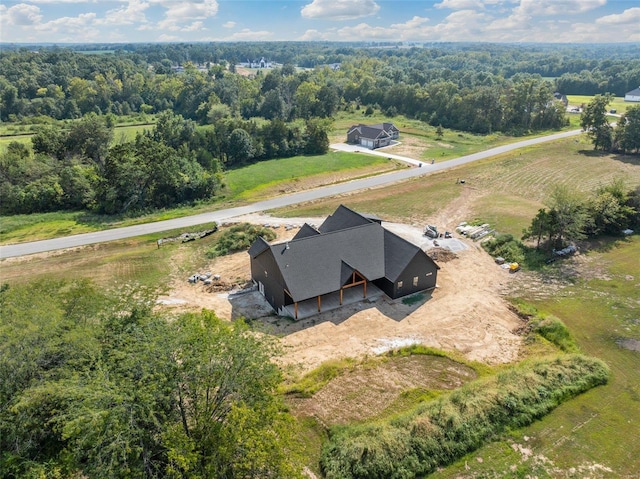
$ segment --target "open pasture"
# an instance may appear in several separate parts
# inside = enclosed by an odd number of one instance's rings
[[[429,221],[440,220],[448,224],[475,219],[491,222],[500,231],[519,235],[539,209],[555,185],[562,184],[587,194],[619,177],[623,179],[629,187],[640,184],[640,158],[595,152],[585,135],[513,152],[432,175],[377,189],[353,194],[346,198],[331,198],[308,205],[302,204],[285,211],[278,211],[276,215],[305,216],[327,214],[341,202],[345,202],[354,208],[377,214],[391,221],[403,219],[408,222],[422,224]],[[465,179],[465,184],[455,183],[459,179]]]
[[[503,134],[478,135],[442,128],[443,137],[439,137],[436,133],[437,128],[419,120],[407,118],[403,116],[389,117],[379,112],[369,116],[364,116],[364,110],[351,113],[339,112],[335,117],[333,127],[329,135],[330,143],[340,143],[345,142],[348,128],[356,124],[374,124],[386,122],[391,122],[400,129],[399,145],[388,147],[389,152],[425,161],[432,159],[441,161],[472,153],[517,140]]]

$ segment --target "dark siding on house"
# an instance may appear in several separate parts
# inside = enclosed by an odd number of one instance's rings
[[[385,294],[391,298],[395,297],[394,296],[394,283],[390,281],[386,278],[380,278],[371,282],[376,286],[382,290]]]
[[[272,252],[270,249],[265,251],[256,257],[251,259],[251,276],[254,281],[261,282],[264,286],[264,294],[265,298],[277,312],[285,303],[284,281]],[[265,271],[269,273],[266,276]]]
[[[420,250],[409,263],[405,270],[399,275],[394,284],[394,294],[389,296],[395,299],[409,294],[434,288],[436,284],[437,268],[427,255]],[[413,280],[416,276],[418,279],[418,284],[414,287]],[[397,287],[400,280],[402,283],[402,288]]]

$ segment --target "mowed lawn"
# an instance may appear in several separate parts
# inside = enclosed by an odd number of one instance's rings
[[[629,102],[625,102],[623,97],[614,97],[608,107],[608,110],[615,109],[618,115],[619,114],[625,113],[628,108],[635,105],[638,105],[638,103]],[[574,95],[566,95],[569,101],[569,105],[574,106],[586,105],[593,100],[594,96]]]
[[[230,170],[224,175],[229,197],[234,199],[238,198],[255,200],[269,195],[286,192],[289,188],[283,185],[298,183],[316,176],[319,183],[323,182],[321,177],[340,172],[350,179],[358,177],[371,175],[396,168],[396,164],[383,157],[353,153],[331,151],[323,155],[301,156],[263,161],[241,168]],[[332,182],[331,177],[327,176],[327,181]]]
[[[391,122],[400,129],[399,145],[385,148],[384,151],[405,156],[426,162],[432,160],[443,161],[522,139],[507,136],[502,134],[478,135],[454,130],[442,129],[442,137],[436,135],[437,128],[419,120],[407,118],[403,116],[389,117],[377,112],[370,116],[365,116],[361,110],[352,113],[340,112],[336,114],[332,130],[329,136],[331,143],[345,143],[348,129],[355,124],[376,124],[386,122]]]

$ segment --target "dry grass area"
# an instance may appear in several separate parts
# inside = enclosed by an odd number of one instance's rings
[[[357,367],[332,380],[311,398],[288,398],[288,402],[297,416],[309,416],[319,420],[324,426],[329,426],[365,420],[376,416],[392,407],[402,393],[413,389],[432,390],[444,390],[455,389],[478,376],[472,368],[443,357],[424,355],[416,355],[396,358],[392,361],[384,361],[374,367]]]

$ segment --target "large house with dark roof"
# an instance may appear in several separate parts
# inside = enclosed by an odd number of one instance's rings
[[[391,141],[399,138],[399,129],[391,123],[380,123],[382,124],[368,125],[361,124],[350,127],[347,133],[347,143],[354,144],[359,144],[369,149],[373,149],[390,145]]]
[[[312,303],[321,313],[323,299],[336,298],[343,304],[343,294],[347,289],[358,288],[363,298],[367,298],[367,287],[372,285],[393,299],[421,291],[433,289],[436,285],[438,265],[418,247],[384,228],[378,217],[360,214],[342,205],[317,228],[305,223],[292,240],[271,245],[261,238],[257,239],[249,249],[252,278],[265,298],[278,314],[292,316],[298,320],[299,305]]]
[[[626,92],[624,99],[624,101],[633,102],[640,102],[640,87],[637,88],[627,93]]]

